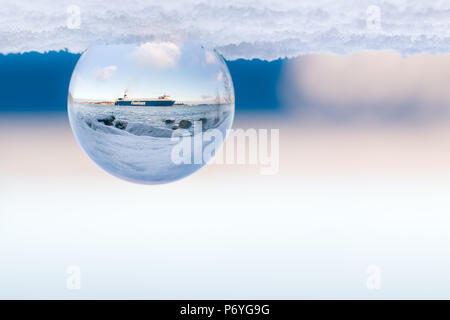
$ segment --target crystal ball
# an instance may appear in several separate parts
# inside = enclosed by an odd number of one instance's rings
[[[181,179],[197,171],[213,158],[221,147],[232,124],[234,116],[234,92],[232,80],[228,68],[221,56],[215,51],[196,44],[164,42],[147,42],[138,44],[107,45],[92,47],[82,54],[73,72],[70,84],[68,98],[68,114],[72,130],[81,147],[96,164],[114,176],[133,182],[147,184],[167,183]]]

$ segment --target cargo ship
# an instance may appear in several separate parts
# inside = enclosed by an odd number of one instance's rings
[[[157,98],[130,99],[127,94],[127,90],[126,89],[123,98],[120,98],[116,99],[114,105],[119,106],[173,106],[175,102],[175,100],[169,99],[171,98],[167,95],[163,95]]]

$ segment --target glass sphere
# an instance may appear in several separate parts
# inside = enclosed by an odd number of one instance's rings
[[[204,166],[219,150],[233,121],[234,113],[234,91],[230,74],[224,61],[216,52],[194,44],[178,44],[170,42],[147,42],[138,44],[99,46],[87,50],[80,58],[73,72],[69,88],[68,109],[70,124],[78,142],[91,159],[103,169],[120,178],[139,183],[149,184],[166,183],[186,177]]]

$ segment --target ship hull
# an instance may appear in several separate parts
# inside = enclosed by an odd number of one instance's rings
[[[118,100],[120,101],[115,101],[115,105],[118,106],[151,106],[166,107],[171,106],[176,102],[173,100]]]

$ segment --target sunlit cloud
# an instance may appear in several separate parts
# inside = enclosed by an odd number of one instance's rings
[[[217,63],[217,59],[214,53],[208,50],[206,50],[205,53],[205,59],[207,64],[213,64]]]
[[[209,94],[202,94],[201,97],[203,100],[210,100],[215,98],[211,95]]]
[[[80,74],[78,72],[74,71],[72,75],[72,80],[75,86],[76,85],[83,85],[84,83],[84,81]]]
[[[172,68],[176,66],[181,53],[180,48],[175,44],[171,42],[162,42],[158,43],[148,42],[144,43],[137,47],[131,55],[140,64],[154,67],[159,68]]]
[[[95,74],[97,80],[101,81],[105,81],[110,79],[115,71],[117,70],[117,67],[113,65],[109,66],[107,66],[102,68],[96,69]]]
[[[220,71],[217,75],[217,81],[219,82],[223,81],[223,76],[224,76],[222,71]]]

